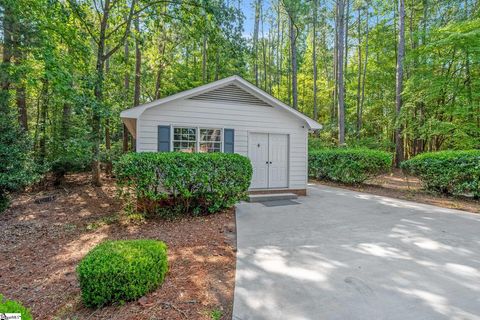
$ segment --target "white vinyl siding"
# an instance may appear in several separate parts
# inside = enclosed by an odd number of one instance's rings
[[[235,137],[234,152],[248,157],[248,132],[278,133],[289,134],[289,189],[306,189],[307,177],[306,167],[307,155],[307,134],[306,123],[301,119],[294,117],[287,111],[269,106],[256,105],[220,100],[216,101],[196,99],[185,99],[174,101],[148,109],[137,119],[137,151],[157,151],[157,131],[159,125],[169,125],[173,127],[220,128],[234,129]]]

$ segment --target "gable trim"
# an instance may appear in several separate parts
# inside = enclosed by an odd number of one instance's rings
[[[120,115],[122,119],[126,118],[137,119],[145,110],[165,104],[176,100],[188,98],[222,87],[231,83],[236,85],[268,104],[274,106],[276,106],[287,111],[292,115],[305,121],[308,125],[308,129],[315,130],[322,129],[322,125],[309,117],[285,104],[249,82],[236,75],[226,78],[185,91],[135,107],[122,111]]]

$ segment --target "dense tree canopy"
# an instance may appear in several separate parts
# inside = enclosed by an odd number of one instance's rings
[[[16,119],[9,128],[18,127],[22,145],[30,145],[36,163],[62,177],[65,172],[93,168],[95,183],[99,184],[98,173],[102,162],[108,174],[112,159],[136,143],[125,132],[118,115],[121,110],[234,74],[244,77],[264,90],[324,124],[325,129],[318,134],[324,145],[343,143],[342,130],[346,144],[394,150],[396,128],[400,133],[405,159],[425,151],[480,148],[480,17],[478,0],[437,0],[405,1],[404,32],[405,43],[400,112],[396,113],[396,73],[399,26],[399,1],[371,0],[353,0],[273,1],[250,0],[252,9],[243,13],[241,1],[223,0],[156,1],[152,0],[4,0],[0,4],[2,51],[0,104],[2,119]],[[245,33],[246,15],[252,15],[254,25],[252,34]]]

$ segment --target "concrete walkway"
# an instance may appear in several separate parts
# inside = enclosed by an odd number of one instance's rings
[[[480,319],[480,215],[323,186],[309,187],[309,196],[278,203],[241,203],[237,209],[237,229],[238,245],[233,319],[287,319],[291,320],[326,319]]]

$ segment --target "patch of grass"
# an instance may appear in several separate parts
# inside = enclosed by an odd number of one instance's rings
[[[223,312],[221,310],[217,309],[214,309],[210,311],[210,318],[213,320],[220,320],[222,318]]]

